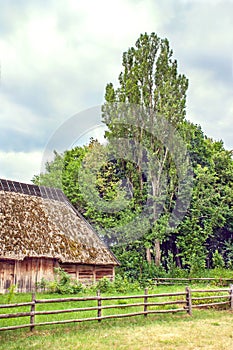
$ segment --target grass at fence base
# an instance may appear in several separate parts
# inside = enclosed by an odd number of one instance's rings
[[[185,350],[203,349],[208,350],[221,350],[232,349],[233,341],[233,313],[228,311],[200,310],[195,310],[192,318],[185,314],[175,315],[151,315],[146,319],[142,316],[138,316],[134,318],[108,320],[100,323],[94,322],[65,326],[61,325],[54,328],[38,328],[33,333],[23,330],[19,330],[16,332],[4,332],[0,334],[0,350],[27,350],[31,349],[70,350],[87,350],[91,349],[102,350],[117,349],[134,350],[153,349],[172,350],[176,349]]]
[[[101,311],[103,316],[115,314],[123,314],[132,313],[140,311],[143,311],[143,306],[126,307],[127,304],[143,302],[142,298],[138,299],[124,300],[112,300],[102,301],[102,305],[120,305],[120,308],[112,309],[105,309]],[[86,311],[67,313],[47,315],[35,315],[35,322],[46,322],[64,320],[85,318],[97,316],[97,310],[93,310],[89,311]],[[91,301],[73,302],[65,302],[53,304],[36,304],[36,311],[49,310],[57,310],[87,307],[97,307],[97,300],[89,300]],[[158,293],[184,292],[185,288],[181,286],[159,286],[149,291],[149,294]],[[24,317],[7,319],[0,319],[0,326],[3,327],[11,326],[29,323],[29,316]],[[36,299],[51,299],[81,296],[83,294],[73,295],[44,294],[43,294],[38,293]],[[166,300],[185,300],[185,296],[175,296],[173,297],[160,297],[155,299],[149,298],[147,302],[162,302]],[[31,301],[31,294],[18,294],[13,297],[12,303]],[[0,313],[6,313],[29,312],[30,308],[29,305],[24,307],[9,309],[0,309]],[[164,309],[171,309],[184,308],[184,304],[175,305],[159,306],[152,306],[148,307],[148,310]],[[59,325],[52,325],[48,326],[36,327],[36,329],[55,329],[63,326]],[[7,295],[0,295],[0,304],[7,303]],[[107,295],[111,296],[124,295],[121,293],[113,293],[107,294],[101,293],[102,296]],[[125,295],[139,295],[144,294],[143,289],[141,292],[129,293]],[[228,306],[219,306],[215,308],[223,308],[228,309]],[[205,284],[203,289],[208,289]],[[198,284],[197,289],[202,288]],[[209,299],[209,302],[213,302],[214,300]],[[104,319],[101,324],[107,321]],[[195,289],[194,284],[191,289]],[[199,293],[197,296],[204,295]],[[205,293],[203,294],[206,296],[209,294]],[[214,288],[210,286],[210,290]],[[93,292],[92,296],[96,294]],[[193,303],[197,305],[197,302]],[[97,324],[97,321],[93,322]]]

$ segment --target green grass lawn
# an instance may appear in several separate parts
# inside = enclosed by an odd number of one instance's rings
[[[141,316],[119,319],[104,320],[100,323],[93,321],[82,323],[72,323],[64,325],[38,326],[33,333],[26,329],[0,332],[0,349],[69,349],[175,349],[233,349],[233,313],[229,311],[209,310],[194,310],[193,317],[189,317],[186,312],[176,314],[150,315],[146,318]],[[94,317],[98,314],[96,310],[71,313],[66,313],[55,315],[36,315],[36,322],[42,322],[89,317]],[[103,301],[103,305],[115,304],[123,306],[118,309],[103,309],[103,315],[129,313],[143,310],[143,306],[127,308],[124,303],[137,303],[143,299],[132,299],[130,300],[115,300]],[[94,299],[90,301],[66,302],[51,304],[36,304],[36,310],[65,309],[98,305]],[[185,292],[185,286],[159,286],[148,292],[151,293]],[[29,323],[29,316],[20,318],[0,319],[0,327]],[[53,299],[67,297],[79,297],[83,295],[70,295],[38,294],[36,299]],[[17,294],[13,296],[12,303],[31,301],[31,294]],[[15,309],[0,309],[0,313],[29,312],[29,305]],[[213,286],[199,286],[192,286],[192,289],[213,289]],[[7,295],[0,295],[0,304],[7,303]],[[131,293],[129,295],[142,295],[144,290]],[[185,296],[175,296],[168,299],[184,299]],[[165,308],[177,308],[177,305],[170,305]],[[203,347],[199,337],[199,333],[203,338]],[[164,297],[155,301],[163,301],[168,298]],[[213,338],[218,346],[214,347]],[[157,307],[149,307],[150,310]],[[227,347],[227,343],[232,345]]]
[[[69,325],[69,327],[60,325],[55,328],[39,328],[32,333],[25,330],[12,331],[0,333],[0,349],[15,350],[28,349],[73,350],[80,349],[85,350],[90,349],[128,349],[140,350],[145,349],[156,349],[171,350],[175,349],[190,350],[190,349],[225,350],[232,349],[233,341],[233,315],[230,311],[199,310],[195,310],[192,318],[185,314],[175,315],[152,315],[145,318],[141,316],[131,318],[121,319],[107,320],[100,323],[96,322]]]
[[[143,302],[143,298],[138,299],[108,300],[103,301],[101,305],[116,305],[120,306],[119,308],[102,310],[102,316],[114,314],[130,313],[139,311],[143,311],[143,306],[128,307],[124,306],[127,304]],[[36,311],[49,310],[58,310],[87,307],[97,307],[97,300],[89,300],[87,301],[80,301],[39,304],[36,305]],[[97,316],[97,310],[92,310],[88,311],[83,311],[49,315],[36,315],[36,322],[46,322],[60,320],[95,317]],[[24,317],[7,319],[0,319],[0,326],[3,327],[29,323],[29,316]],[[184,291],[184,287],[179,286],[158,287],[150,291],[149,294],[169,292]],[[42,294],[38,293],[36,299],[50,299],[74,297],[81,297],[81,294],[75,295]],[[31,294],[17,294],[12,297],[11,303],[18,303],[31,301]],[[30,312],[30,306],[24,306],[22,307],[4,309],[0,309],[0,313],[5,313]],[[7,300],[7,295],[0,295],[0,304],[8,303]],[[127,295],[144,295],[144,290],[124,294]],[[107,294],[102,293],[101,296],[111,296],[124,295],[121,293]],[[184,299],[185,295],[181,297],[170,297],[170,299]],[[156,301],[164,301],[168,299],[164,297]],[[85,297],[90,296],[95,296],[95,293],[87,295],[85,293]],[[155,299],[150,298],[148,302],[153,302]],[[172,305],[171,308],[177,308],[177,305]],[[156,307],[150,307],[151,310]],[[53,328],[57,326],[49,326]]]

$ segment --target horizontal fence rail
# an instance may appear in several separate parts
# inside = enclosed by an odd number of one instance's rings
[[[167,278],[155,278],[154,280],[156,285],[166,285],[183,284],[202,283],[215,283],[221,285],[228,285],[231,283],[233,283],[233,278],[220,278],[222,277],[216,278],[171,278],[165,277]]]
[[[16,308],[29,307],[29,311],[25,311],[12,313],[0,313],[0,331],[10,330],[14,330],[22,328],[29,328],[32,332],[36,326],[40,326],[75,323],[90,321],[96,321],[100,322],[105,319],[121,318],[142,315],[146,317],[150,314],[159,314],[185,312],[191,316],[193,308],[213,307],[216,306],[227,305],[230,310],[233,310],[233,284],[229,288],[198,290],[193,290],[187,287],[184,292],[171,293],[149,294],[147,287],[142,295],[118,296],[101,296],[99,290],[96,296],[88,297],[79,297],[52,299],[37,299],[33,292],[31,302],[27,302],[11,304],[6,304],[0,305],[0,309],[11,309]],[[95,315],[88,317],[84,317],[68,319],[48,321],[44,321],[36,320],[37,317],[52,315],[75,313],[82,312],[95,312]],[[95,302],[94,306],[76,307],[64,309],[42,310],[35,310],[39,305],[50,304],[65,303],[71,302],[78,306],[79,303],[91,302]],[[29,317],[29,323],[1,327],[1,320],[16,318],[22,317]],[[131,312],[104,314],[104,310],[117,309],[129,309],[132,308],[137,308]],[[110,301],[118,301],[118,304],[103,304]],[[166,300],[159,301],[158,298],[165,298]],[[130,300],[141,299],[141,300],[134,302]]]

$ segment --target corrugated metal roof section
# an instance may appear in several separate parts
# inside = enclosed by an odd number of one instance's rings
[[[45,198],[56,200],[62,202],[67,202],[67,199],[63,192],[59,189],[46,187],[44,186],[39,186],[32,184],[28,184],[22,183],[15,181],[3,179],[0,179],[0,191],[3,190],[3,191],[19,193]]]

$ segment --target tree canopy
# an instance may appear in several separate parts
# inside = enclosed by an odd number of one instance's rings
[[[92,139],[88,145],[67,150],[62,154],[55,153],[54,161],[46,163],[46,172],[33,177],[34,183],[61,188],[74,205],[86,218],[112,248],[122,263],[122,269],[136,278],[145,266],[151,266],[154,261],[158,268],[162,265],[167,269],[173,264],[179,268],[187,268],[192,272],[205,267],[223,263],[227,267],[232,267],[233,249],[233,214],[232,210],[233,186],[233,169],[232,152],[225,149],[222,141],[215,141],[207,137],[199,126],[192,123],[186,119],[186,95],[188,87],[188,79],[178,72],[178,66],[167,39],[160,39],[154,32],[150,35],[145,33],[140,36],[135,45],[123,53],[122,64],[123,69],[119,76],[119,84],[116,89],[111,82],[106,85],[104,103],[102,107],[102,119],[108,129],[105,134],[108,143],[104,145]]]

